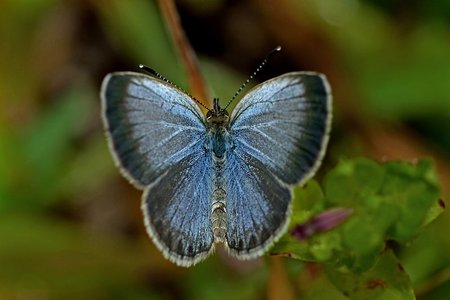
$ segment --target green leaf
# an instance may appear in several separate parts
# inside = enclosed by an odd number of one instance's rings
[[[408,241],[418,234],[424,222],[428,212],[439,199],[439,191],[435,174],[431,163],[427,161],[421,161],[416,164],[396,161],[379,164],[364,158],[343,161],[325,177],[325,191],[326,199],[332,204],[346,204],[354,209],[354,214],[343,226],[337,229],[342,239],[342,252],[336,254],[334,258],[355,272],[363,272],[374,263],[378,253],[382,251],[386,240],[391,239],[401,242]]]
[[[335,169],[328,173],[325,179],[324,188],[327,195],[327,201],[332,204],[343,205],[352,205],[359,204],[362,199],[368,207],[378,207],[379,199],[370,196],[380,189],[382,183],[384,170],[381,165],[373,161],[366,159],[359,159],[357,160],[342,161]]]
[[[430,161],[420,161],[415,165],[404,162],[392,162],[385,165],[386,172],[384,185],[380,192],[389,202],[396,206],[399,211],[398,219],[389,230],[388,234],[394,239],[400,241],[407,241],[416,235],[424,222],[428,212],[439,199],[439,191],[435,174]]]
[[[400,263],[391,251],[387,251],[380,257],[374,267],[366,272],[358,274],[353,273],[347,269],[343,268],[339,269],[332,265],[328,265],[326,270],[330,280],[343,294],[351,299],[355,299],[362,300],[366,299],[389,300],[402,300],[415,299],[414,293],[412,288],[410,279]]]
[[[310,250],[310,246],[307,241],[299,241],[291,236],[290,234],[286,234],[269,250],[269,255],[279,256],[283,256],[301,260],[304,261],[316,261],[316,259]]]
[[[384,163],[379,163],[363,158],[343,161],[333,170],[328,173],[325,178],[325,197],[316,181],[312,181],[303,187],[295,187],[294,192],[293,208],[290,229],[296,224],[301,224],[309,220],[330,207],[340,206],[353,210],[353,214],[341,225],[327,232],[315,235],[304,241],[297,240],[289,234],[284,235],[280,240],[269,252],[273,255],[282,255],[306,261],[325,262],[332,264],[339,268],[343,267],[354,273],[361,273],[366,271],[374,265],[383,251],[387,240],[395,240],[399,242],[409,241],[419,233],[427,221],[437,216],[435,207],[439,197],[439,191],[436,178],[432,164],[428,161],[421,161],[416,164],[396,161]]]
[[[297,224],[304,222],[313,216],[313,212],[318,212],[323,209],[324,201],[324,195],[318,183],[314,180],[311,180],[303,186],[296,186],[293,190],[293,196],[291,218],[288,232]],[[310,251],[310,246],[307,241],[299,241],[293,237],[288,233],[283,236],[270,250],[270,255],[280,255],[308,261],[315,261],[314,257]]]
[[[292,210],[290,224],[290,228],[294,225],[305,221],[315,214],[323,211],[325,203],[324,202],[325,198],[321,188],[318,182],[314,180],[310,180],[308,183],[303,186],[294,186],[293,193],[294,197],[292,203]]]
[[[428,210],[425,216],[424,222],[423,222],[422,226],[424,227],[428,225],[437,218],[440,214],[444,212],[446,205],[444,201],[445,200],[440,199],[434,203]]]

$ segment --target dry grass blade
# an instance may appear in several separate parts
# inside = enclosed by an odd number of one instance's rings
[[[192,95],[201,101],[207,106],[212,107],[212,103],[207,91],[206,86],[200,71],[197,58],[182,28],[175,4],[172,0],[159,0],[159,5],[163,16],[174,42],[176,48],[187,70],[190,89]]]

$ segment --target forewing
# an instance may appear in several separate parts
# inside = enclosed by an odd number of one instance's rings
[[[201,145],[192,149],[192,153],[172,167],[144,192],[142,203],[142,209],[144,213],[147,231],[157,246],[168,259],[179,265],[190,266],[205,258],[213,251],[213,236],[211,220],[211,202],[213,169],[210,155],[207,155]]]
[[[256,159],[282,181],[289,185],[305,181],[313,175],[319,166],[324,155],[328,139],[331,120],[331,96],[328,83],[325,77],[321,74],[308,72],[293,72],[275,78],[257,86],[244,97],[238,104],[232,114],[231,120],[231,134],[236,147]]]
[[[116,161],[127,178],[138,187],[142,188],[152,183],[172,165],[180,161],[190,153],[192,147],[201,141],[205,132],[202,113],[191,98],[174,87],[161,80],[138,73],[128,72],[107,74],[103,82],[101,92],[103,120],[110,146]]]

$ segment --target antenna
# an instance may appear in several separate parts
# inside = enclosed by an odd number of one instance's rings
[[[159,73],[151,68],[145,65],[141,64],[139,64],[139,68],[160,79],[184,92],[186,94],[192,99],[203,107],[209,111],[210,111],[210,109],[204,105],[204,104],[194,97],[189,93],[179,87],[167,79]]]
[[[234,100],[251,80],[259,73],[271,57],[275,54],[281,51],[281,46],[278,46],[272,50],[264,59],[261,63],[252,74],[240,87],[231,99],[229,100],[224,109],[228,109],[227,108]]]

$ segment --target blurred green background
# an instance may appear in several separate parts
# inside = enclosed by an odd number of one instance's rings
[[[179,268],[166,261],[146,236],[140,209],[140,192],[131,187],[119,174],[108,151],[99,114],[99,87],[105,74],[112,71],[136,70],[139,63],[149,65],[180,86],[188,89],[185,70],[174,48],[156,2],[149,0],[108,1],[6,0],[0,2],[0,299],[296,299],[340,299],[334,287],[326,280],[319,267],[309,266],[290,259],[269,257],[244,263],[235,261],[221,252],[190,269]],[[199,57],[201,68],[212,95],[227,101],[269,51],[279,44],[284,48],[256,78],[261,81],[289,71],[312,70],[326,73],[331,83],[334,96],[334,121],[329,152],[318,178],[342,157],[366,156],[382,161],[397,159],[413,161],[419,158],[432,158],[438,171],[444,200],[450,195],[450,1],[360,0],[286,0],[274,1],[178,0],[177,4],[184,30]],[[411,278],[419,299],[450,299],[450,215],[446,212],[399,254]]]

